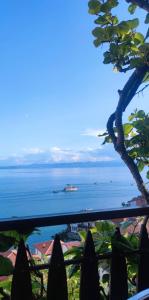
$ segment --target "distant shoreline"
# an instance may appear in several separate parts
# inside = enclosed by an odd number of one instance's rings
[[[122,167],[125,165],[120,161],[108,161],[104,162],[85,162],[67,163],[48,163],[50,164],[45,163],[22,165],[18,165],[0,166],[0,170],[7,169],[38,169],[59,168],[85,168],[102,167]]]

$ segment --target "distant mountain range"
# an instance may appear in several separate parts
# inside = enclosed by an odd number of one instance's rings
[[[112,160],[114,161],[109,161],[91,162],[80,162],[56,163],[52,163],[34,164],[22,165],[4,166],[0,166],[0,169],[26,169],[33,168],[31,169],[42,168],[85,168],[102,167],[119,167],[125,165],[120,161],[116,161]]]

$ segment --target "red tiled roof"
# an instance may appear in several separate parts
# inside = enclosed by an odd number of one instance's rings
[[[55,240],[48,240],[50,241],[41,242],[43,243],[34,244],[34,247],[42,254],[48,256],[52,254],[53,247],[54,241]],[[80,245],[80,242],[79,241],[75,241],[67,242],[66,243],[62,241],[60,241],[61,245],[61,246],[65,246],[68,250],[69,249],[73,247],[76,247]]]
[[[55,240],[48,240],[50,241],[45,241],[41,243],[34,244],[34,247],[39,251],[40,251],[41,254],[48,256],[52,254],[53,247],[54,241]],[[62,241],[60,241],[61,245],[65,245],[66,244]]]
[[[41,254],[46,255],[50,255],[52,253],[53,245],[53,240],[48,240],[50,241],[46,241],[41,243],[34,244],[34,246]]]
[[[125,234],[125,233],[132,234],[132,233],[137,234],[139,235],[141,230],[142,221],[141,221],[137,223],[136,222],[138,221],[134,221],[134,223],[129,225],[127,228],[123,229],[121,229],[121,232]],[[149,224],[147,222],[146,228],[149,235]]]
[[[17,249],[11,249],[9,250],[4,252],[0,252],[0,256],[1,254],[2,256],[7,258],[10,259],[11,263],[12,261],[13,267],[15,265],[17,253]],[[29,261],[30,259],[30,257],[28,251],[26,251],[26,252],[28,259]]]
[[[4,257],[9,258],[13,265],[14,267],[15,264],[17,252],[17,250],[13,249],[14,250],[10,250],[3,252],[1,252],[0,255],[2,255]]]
[[[80,242],[78,241],[72,241],[70,242],[66,242],[65,245],[67,248],[68,249],[73,248],[71,247],[76,247],[80,246]]]

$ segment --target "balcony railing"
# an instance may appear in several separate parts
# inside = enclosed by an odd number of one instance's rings
[[[32,272],[38,272],[41,270],[47,270],[47,281],[41,284],[41,295],[43,287],[46,291],[46,298],[39,298],[37,299],[64,300],[68,300],[67,275],[66,268],[70,265],[77,265],[80,269],[80,281],[79,298],[73,298],[71,299],[90,300],[98,300],[102,299],[119,300],[126,300],[128,297],[128,285],[127,258],[131,255],[138,255],[138,270],[136,286],[136,291],[140,291],[146,288],[149,288],[149,241],[147,231],[145,226],[143,225],[139,248],[134,251],[130,251],[124,252],[114,247],[112,248],[111,252],[104,254],[105,253],[96,254],[93,239],[89,230],[84,246],[83,255],[78,259],[63,260],[64,258],[59,238],[56,234],[51,258],[49,263],[37,265],[33,265],[28,258],[27,252],[23,240],[20,240],[18,248],[16,262],[13,274],[11,288],[11,300],[31,300],[36,299],[33,294],[32,288],[31,277]],[[14,230],[18,230],[22,232],[30,228],[66,224],[85,222],[100,220],[110,220],[125,217],[133,217],[149,215],[149,206],[137,208],[125,208],[95,211],[87,211],[74,213],[45,215],[28,217],[4,219],[0,219],[0,231]],[[110,277],[109,292],[107,296],[99,279],[99,263],[105,259],[109,261],[110,269]],[[121,236],[119,229],[116,227],[115,238],[118,242]]]

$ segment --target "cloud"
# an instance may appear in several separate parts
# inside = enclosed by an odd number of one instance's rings
[[[51,157],[54,162],[59,162],[78,161],[79,159],[78,153],[77,153],[74,151],[70,149],[62,149],[58,147],[52,147],[50,150]]]
[[[106,130],[107,129],[93,129],[90,128],[86,129],[83,133],[82,131],[81,135],[86,136],[94,137],[98,137],[99,134],[103,134]]]
[[[35,154],[44,153],[44,150],[36,147],[34,148],[24,148],[22,149],[25,154]]]
[[[0,157],[0,166],[11,165],[23,165],[40,163],[58,163],[63,162],[61,163],[70,162],[92,162],[111,161],[116,159],[114,151],[112,152],[110,149],[109,144],[108,146],[99,148],[94,148],[90,147],[74,150],[75,149],[65,148],[61,148],[57,146],[48,149],[38,148],[40,147],[30,148],[24,148],[21,154],[20,155],[16,155],[16,154],[9,157]]]

